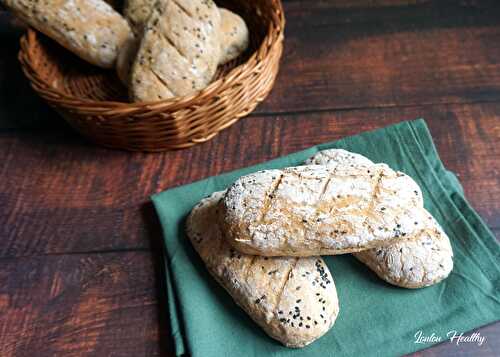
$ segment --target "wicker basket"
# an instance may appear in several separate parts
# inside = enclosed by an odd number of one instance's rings
[[[283,45],[284,17],[280,0],[217,1],[218,5],[225,7],[239,14],[245,19],[250,31],[251,42],[248,50],[236,60],[218,68],[216,80],[203,90],[190,96],[148,103],[127,103],[127,90],[120,82],[113,71],[100,69],[85,63],[44,36],[31,29],[22,37],[19,58],[24,72],[35,91],[53,107],[76,129],[84,135],[99,144],[110,147],[138,151],[159,151],[189,147],[208,140],[252,111],[269,94],[277,74]]]

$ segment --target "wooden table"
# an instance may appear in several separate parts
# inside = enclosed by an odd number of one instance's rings
[[[213,175],[278,157],[316,144],[388,125],[405,119],[426,118],[444,164],[459,175],[468,199],[498,237],[500,229],[500,1],[427,1],[379,0],[297,1],[284,2],[287,20],[285,48],[280,74],[271,95],[253,114],[226,130],[209,142],[186,150],[156,154],[129,153],[95,147],[75,133],[31,91],[16,61],[19,31],[9,26],[7,14],[1,13],[0,103],[0,356],[79,356],[84,354],[112,356],[172,355],[162,267],[160,226],[149,198],[151,194]],[[495,356],[500,352],[500,322],[477,330],[488,339],[485,345],[444,343],[416,354],[420,356]]]

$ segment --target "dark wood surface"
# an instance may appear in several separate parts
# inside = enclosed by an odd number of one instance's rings
[[[22,31],[11,25],[9,16],[0,12],[0,179],[0,356],[61,356],[99,355],[131,356],[172,356],[161,262],[161,230],[148,196],[162,190],[287,154],[316,144],[418,117],[426,119],[445,166],[458,174],[469,200],[496,235],[500,237],[500,1],[343,0],[339,1],[284,1],[287,23],[285,49],[280,74],[272,94],[254,113],[208,142],[186,150],[157,154],[128,153],[95,147],[75,133],[31,91],[16,62],[17,40]],[[500,352],[500,322],[477,330],[488,339],[485,345],[463,344],[459,346],[446,343],[418,352],[415,356],[498,356]]]

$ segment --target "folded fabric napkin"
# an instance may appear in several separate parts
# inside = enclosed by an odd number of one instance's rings
[[[177,355],[188,353],[194,356],[335,356],[344,355],[361,356],[376,355],[385,356],[409,353],[448,339],[447,334],[460,333],[500,319],[500,246],[485,224],[464,198],[462,188],[454,174],[446,170],[439,158],[424,120],[416,120],[313,147],[269,162],[228,173],[162,192],[152,198],[162,225],[165,244],[165,261],[171,329]],[[435,217],[449,236],[454,250],[454,269],[449,277],[441,283],[424,289],[410,290],[392,286],[383,281],[351,255],[324,257],[336,283],[340,304],[340,313],[334,326],[326,335],[303,349],[289,349],[266,335],[232,300],[229,294],[212,279],[184,233],[185,218],[196,203],[213,192],[225,189],[240,176],[259,170],[299,165],[316,152],[327,148],[341,148],[364,155],[375,162],[383,162],[413,177],[422,188],[426,207]],[[420,333],[420,342],[425,341],[425,337],[434,334],[433,342],[416,343]]]

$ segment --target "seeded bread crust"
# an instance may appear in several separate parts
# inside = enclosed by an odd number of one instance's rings
[[[126,4],[124,12],[127,18],[131,23],[137,38],[126,42],[119,54],[117,64],[117,72],[118,76],[124,85],[129,86],[130,72],[138,51],[142,36],[144,25],[151,14],[152,8],[156,0],[129,0]],[[221,50],[218,65],[224,64],[236,58],[245,51],[249,43],[249,35],[247,26],[241,17],[226,9],[220,8],[221,26],[218,35],[220,39]]]
[[[220,26],[220,14],[215,4],[210,0],[171,0],[165,2],[161,1],[156,3],[146,25],[137,56],[132,67],[130,82],[130,96],[133,102],[142,102],[160,100],[178,96],[184,96],[205,88],[211,81],[216,71],[218,61],[220,57],[220,43],[219,38],[216,34]]]
[[[301,258],[283,257],[271,258],[247,255],[238,252],[231,248],[222,237],[223,234],[216,222],[218,202],[222,199],[224,192],[216,192],[196,205],[187,219],[187,234],[195,249],[203,260],[212,276],[223,286],[236,302],[269,335],[289,347],[304,347],[323,335],[332,327],[339,312],[338,299],[333,279],[324,261],[318,257]]]
[[[136,35],[141,35],[144,27],[151,13],[153,6],[158,0],[125,0],[123,8],[123,13],[125,17],[129,22],[133,30]]]
[[[248,48],[249,42],[249,31],[244,20],[238,15],[224,8],[220,8],[221,18],[221,27],[220,31],[221,43],[221,57],[218,64],[224,64],[236,58],[244,52]]]
[[[355,252],[407,240],[423,229],[422,225],[414,225],[415,221],[422,222],[428,216],[424,209],[415,209],[416,203],[422,201],[420,187],[408,176],[390,169],[386,164],[375,164],[368,167],[356,167],[348,165],[329,166],[317,165],[292,167],[281,170],[269,170],[257,172],[240,178],[229,188],[221,205],[219,221],[227,233],[227,240],[235,248],[243,253],[271,256],[292,256],[331,255]]]
[[[3,2],[14,14],[27,23],[56,41],[61,45],[85,60],[95,65],[105,68],[112,68],[115,64],[119,50],[124,42],[134,36],[126,20],[108,4],[101,0],[3,0]]]
[[[449,239],[435,219],[428,213],[428,219],[424,221],[426,228],[417,234],[415,239],[405,242],[397,243],[387,246],[354,253],[354,256],[365,264],[371,269],[382,279],[394,285],[407,288],[419,288],[428,286],[438,283],[447,277],[453,268],[453,253]],[[337,166],[342,165],[352,165],[366,167],[375,164],[364,156],[339,149],[322,150],[306,162],[306,164],[317,164]],[[416,200],[414,203],[420,206],[424,203]]]

